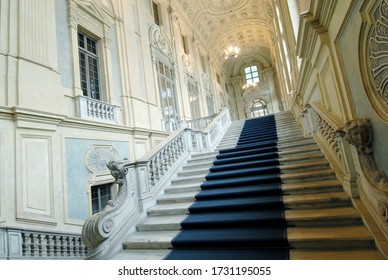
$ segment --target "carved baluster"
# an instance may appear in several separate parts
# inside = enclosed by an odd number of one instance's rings
[[[22,242],[23,240],[22,249],[22,255],[25,257],[29,257],[31,255],[30,238],[30,234],[22,233]]]
[[[35,256],[33,257],[39,256],[39,241],[38,239],[39,235],[37,234],[32,234],[30,235],[31,237],[31,242],[30,246],[31,250],[31,256]]]
[[[47,235],[46,238],[46,252],[47,256],[54,256],[54,244],[53,237],[54,239],[53,235]]]
[[[174,162],[178,159],[180,154],[179,145],[179,139],[175,139],[173,143],[175,152]]]
[[[169,145],[168,143],[167,152],[166,150],[167,156],[167,168],[168,168],[172,166],[173,155],[173,151],[171,143]]]
[[[148,163],[147,165],[149,173],[149,184],[151,185],[155,185],[155,176],[153,160],[151,159]]]
[[[71,256],[76,257],[80,256],[79,255],[79,248],[77,240],[77,237],[76,236],[72,236],[70,241],[71,243]]]
[[[163,160],[163,173],[167,172],[168,171],[169,161],[168,163],[169,158],[168,153],[168,144],[163,150],[162,156]]]
[[[60,237],[58,238],[59,240],[59,253],[61,257],[64,257],[65,255],[66,250],[66,246],[64,237]]]
[[[37,245],[36,243],[37,250],[36,255],[41,257],[46,256],[45,248],[44,243],[44,236],[41,234],[37,234],[36,241]]]

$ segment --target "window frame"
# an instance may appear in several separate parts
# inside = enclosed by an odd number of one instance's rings
[[[165,61],[161,59],[157,59],[156,63],[157,71],[158,88],[159,90],[160,105],[162,112],[162,117],[163,121],[170,121],[172,122],[179,121],[179,107],[178,98],[176,92],[176,87],[175,83],[173,66]],[[171,89],[171,96],[163,96],[163,89]],[[167,108],[167,115],[165,110]],[[161,69],[161,63],[163,67]],[[163,71],[160,70],[163,69]]]
[[[99,44],[97,40],[91,36],[80,30],[79,29],[77,34],[78,42],[79,63],[80,79],[80,84],[83,95],[96,100],[102,100],[101,84],[101,80],[99,52]],[[85,56],[85,73],[83,73],[81,60],[83,55]],[[95,51],[89,49],[88,41],[94,43],[94,47]],[[93,71],[95,76],[94,78],[98,81],[93,83],[91,79],[91,71]],[[80,46],[80,35],[83,36],[83,42],[84,46]],[[94,95],[92,88],[97,86],[97,91]],[[91,60],[95,62],[95,65],[90,65]],[[96,67],[95,71],[89,67]],[[83,75],[85,76],[85,80],[83,80]],[[93,46],[90,47],[93,49]]]
[[[249,65],[251,66],[246,66],[244,69],[244,74],[245,84],[248,85],[252,85],[256,84],[260,82],[259,70],[257,65]],[[254,68],[255,68],[255,70],[251,69]],[[249,69],[248,71],[246,70]]]
[[[91,192],[90,196],[91,202],[91,209],[92,215],[96,213],[101,212],[108,204],[108,200],[112,200],[113,194],[112,187],[113,183],[107,183],[103,184],[95,185],[91,186]],[[101,193],[102,190],[107,191],[105,190],[109,190],[109,196],[110,197],[106,198],[104,197],[108,197],[106,195],[102,196]],[[95,202],[97,199],[97,210],[95,207]],[[97,197],[93,197],[96,192],[94,191],[97,191]],[[105,198],[103,202],[101,198]]]

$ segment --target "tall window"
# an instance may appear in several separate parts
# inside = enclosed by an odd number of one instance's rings
[[[153,1],[152,0],[152,5],[153,13],[154,21],[156,25],[160,26],[160,18],[158,4]]]
[[[174,82],[173,77],[173,72],[170,66],[158,60],[158,73],[159,87],[161,103],[163,116],[163,120],[167,121],[171,121],[173,122],[178,121],[179,116]]]
[[[199,101],[198,88],[194,80],[190,79],[188,82],[187,86],[188,90],[190,104],[191,114],[191,118],[194,119],[200,118],[200,108]]]
[[[100,93],[99,62],[97,52],[97,41],[86,35],[78,31],[79,64],[80,70],[81,87],[84,96],[87,96],[96,99],[100,100]]]
[[[212,94],[207,94],[206,98],[208,111],[208,114],[211,115],[215,113],[214,104],[214,99]]]
[[[92,211],[93,214],[99,212],[104,209],[104,208],[107,204],[110,199],[111,201],[111,184],[102,184],[104,185],[100,185],[92,186],[91,191]]]
[[[258,83],[259,82],[259,78],[257,66],[253,65],[245,68],[245,75],[246,83],[247,85],[252,84]]]

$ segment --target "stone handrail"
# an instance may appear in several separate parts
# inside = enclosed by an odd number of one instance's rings
[[[369,210],[383,235],[388,241],[388,178],[384,172],[380,170],[373,156],[372,138],[373,134],[371,123],[369,119],[356,119],[344,122],[339,119],[319,103],[313,103],[306,106],[302,113],[304,121],[304,131],[314,131],[314,137],[335,171],[338,179],[342,182],[344,189],[354,200],[356,204],[362,201],[362,205]]]
[[[213,122],[213,120],[219,116],[221,114],[217,113],[216,113],[209,116],[196,119],[192,120],[171,121],[163,121],[164,127],[166,131],[174,131],[178,129],[189,128],[196,131],[202,131]]]
[[[229,111],[225,108],[204,131],[197,131],[187,128],[177,130],[161,143],[136,162],[125,160],[118,162],[112,161],[107,165],[119,188],[118,194],[114,201],[110,201],[102,211],[93,215],[85,222],[82,232],[82,238],[85,245],[91,249],[88,258],[93,259],[106,259],[112,257],[122,249],[122,240],[129,232],[133,231],[138,220],[144,217],[147,209],[155,204],[155,198],[163,189],[166,184],[192,152],[207,151],[213,150],[230,123]]]
[[[338,137],[337,136],[336,131],[343,126],[343,122],[333,115],[328,113],[323,107],[320,103],[312,103],[311,106],[313,110],[316,115],[316,120],[318,124],[317,129],[318,134],[321,139],[323,143],[342,169],[346,168],[343,161],[343,153],[342,153]]]

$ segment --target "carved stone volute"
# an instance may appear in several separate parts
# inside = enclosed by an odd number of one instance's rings
[[[112,175],[115,179],[115,183],[119,184],[119,190],[115,199],[108,202],[108,205],[101,211],[91,216],[85,223],[82,230],[82,239],[86,247],[93,249],[99,245],[113,233],[117,223],[116,220],[120,213],[121,209],[125,207],[125,203],[128,195],[128,189],[126,177],[128,170],[128,166],[126,166],[124,162],[114,161],[110,161],[107,165]]]

